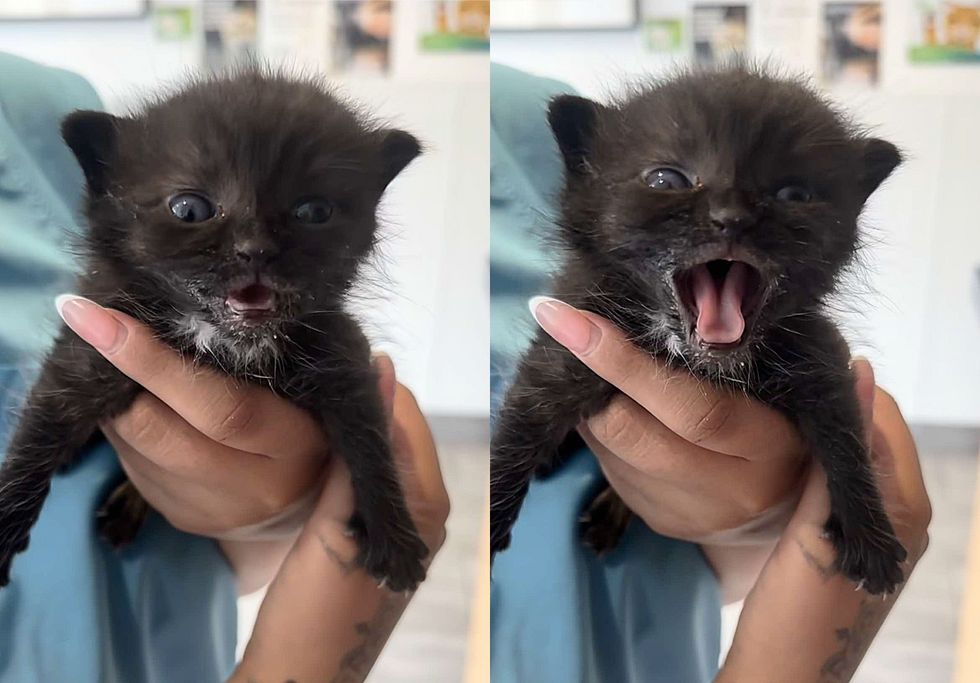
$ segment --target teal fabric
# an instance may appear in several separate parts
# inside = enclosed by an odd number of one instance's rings
[[[584,449],[548,479],[533,481],[514,532],[511,548],[496,557],[491,592],[491,667],[493,683],[704,683],[717,673],[720,632],[720,602],[716,580],[697,546],[659,536],[634,520],[617,550],[600,559],[583,549],[577,533],[577,516],[603,481],[595,458]],[[491,68],[491,279],[493,344],[493,396],[499,401],[516,353],[524,344],[533,325],[525,304],[527,297],[545,291],[547,267],[554,261],[541,246],[539,228],[546,224],[561,177],[561,163],[545,119],[547,98],[570,89],[566,86],[494,64]]]
[[[94,511],[122,474],[113,450],[104,441],[81,455],[76,465],[56,478],[28,550],[15,559],[11,584],[0,592],[0,683],[211,683],[225,680],[233,669],[237,613],[233,575],[213,541],[178,532],[157,515],[151,518],[135,543],[123,552],[113,551],[95,536]],[[83,184],[81,172],[59,136],[59,119],[74,108],[101,108],[94,90],[79,76],[0,53],[0,307],[0,450],[6,444],[39,359],[57,327],[52,297],[71,283],[70,237],[79,230],[75,212]]]

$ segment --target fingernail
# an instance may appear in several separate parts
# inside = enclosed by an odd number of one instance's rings
[[[581,355],[591,352],[598,344],[601,338],[601,331],[591,320],[576,309],[556,299],[543,296],[535,296],[529,300],[528,304],[531,314],[539,325],[554,339],[574,353]]]
[[[85,341],[101,352],[111,353],[119,349],[128,335],[127,328],[102,307],[88,299],[72,294],[62,294],[55,298],[55,306],[60,316],[69,327]]]

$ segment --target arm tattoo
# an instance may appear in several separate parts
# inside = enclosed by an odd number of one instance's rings
[[[326,555],[336,563],[342,570],[344,575],[348,575],[359,567],[354,560],[345,560],[338,551],[328,544],[324,538],[318,534],[318,538]]]
[[[356,624],[355,629],[362,641],[343,657],[339,671],[332,683],[362,683],[376,660],[404,606],[404,598],[394,594],[383,597],[375,614],[369,621]]]
[[[821,563],[807,548],[801,541],[797,540],[797,544],[804,558],[809,565],[817,571],[825,582],[831,578],[836,577],[839,573],[833,563],[826,565]]]
[[[829,657],[821,668],[820,683],[845,683],[851,679],[882,622],[887,611],[887,602],[866,597],[861,604],[853,624],[850,628],[841,628],[836,630],[836,636],[841,648]]]

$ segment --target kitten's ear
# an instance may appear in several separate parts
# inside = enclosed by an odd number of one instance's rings
[[[884,140],[876,138],[870,138],[862,141],[863,168],[861,178],[861,190],[866,198],[871,195],[902,161],[901,153],[894,145]]]
[[[107,188],[107,173],[116,151],[117,126],[118,118],[103,112],[79,110],[68,115],[61,124],[61,131],[63,139],[75,155],[84,173],[90,192],[97,194],[104,194]]]
[[[421,153],[421,145],[415,137],[404,131],[396,129],[382,131],[383,187],[386,187],[409,163]]]
[[[605,107],[589,99],[571,95],[560,95],[550,101],[548,111],[548,120],[565,162],[566,167],[571,173],[582,174],[588,170],[593,140],[599,115]]]

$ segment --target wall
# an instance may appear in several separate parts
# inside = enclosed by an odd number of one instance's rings
[[[360,301],[373,338],[394,356],[401,379],[415,391],[424,409],[433,414],[483,416],[488,408],[487,234],[488,133],[487,70],[485,53],[438,56],[418,54],[414,48],[417,14],[426,9],[423,1],[398,3],[391,49],[393,69],[390,78],[373,77],[341,84],[351,95],[415,133],[426,144],[426,153],[392,184],[383,207],[387,228],[384,255],[387,286],[371,289],[373,296]],[[0,49],[52,65],[74,70],[90,80],[110,111],[122,112],[142,93],[200,66],[201,42],[174,43],[157,41],[150,18],[132,20],[0,22]],[[316,65],[303,51],[305,35],[267,47],[277,60],[300,67]],[[292,2],[294,9],[317,17],[316,3]]]
[[[832,96],[907,152],[908,161],[873,197],[864,217],[871,244],[865,253],[867,285],[850,298],[850,309],[842,317],[856,349],[874,362],[880,383],[895,394],[911,422],[980,426],[980,319],[973,271],[980,266],[980,200],[977,189],[980,179],[980,67],[915,66],[906,62],[905,51],[912,18],[905,2],[888,0],[882,4],[885,15],[880,86],[874,89],[833,91]],[[639,74],[663,72],[673,60],[646,52],[639,31],[493,33],[491,60],[566,81],[584,94],[601,98],[625,78]],[[771,56],[791,68],[814,71],[819,63],[819,2],[749,1],[750,45],[757,57]],[[682,0],[656,2],[662,13],[690,17],[690,4]],[[782,17],[781,24],[762,25],[762,15]]]

